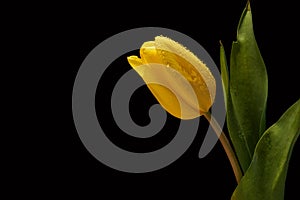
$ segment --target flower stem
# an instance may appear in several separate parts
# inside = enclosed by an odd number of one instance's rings
[[[224,149],[232,167],[237,183],[239,183],[242,177],[242,172],[239,165],[238,161],[234,152],[231,146],[229,141],[216,120],[209,112],[208,112],[204,114],[204,117],[208,120],[218,137]]]

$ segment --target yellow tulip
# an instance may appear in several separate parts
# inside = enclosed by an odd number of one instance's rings
[[[130,56],[127,58],[129,63],[133,68],[143,79],[152,93],[164,109],[175,117],[182,119],[193,119],[209,111],[209,110],[213,103],[215,97],[216,87],[215,79],[206,65],[184,46],[164,36],[157,36],[154,41],[145,42],[140,49],[140,58],[137,56]]]

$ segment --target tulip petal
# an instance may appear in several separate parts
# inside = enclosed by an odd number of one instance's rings
[[[130,56],[128,57],[127,58],[127,59],[130,65],[134,68],[143,64],[141,59],[139,57],[135,56]]]
[[[149,41],[144,43],[140,49],[140,55],[142,60],[144,64],[149,63],[162,63],[162,62],[158,54],[157,53],[155,46],[155,43],[153,41]]]
[[[150,83],[151,84],[147,84],[147,85],[150,90],[162,107],[166,110],[172,115],[178,118],[182,118],[180,105],[176,97],[177,96],[173,94],[172,91],[167,88],[163,86],[158,84]]]
[[[215,98],[216,86],[215,80],[209,70],[203,62],[198,59],[195,55],[180,44],[166,37],[161,36],[157,36],[154,41],[145,42],[140,49],[140,58],[133,56],[128,57],[128,62],[144,80],[150,90],[165,110],[176,117],[183,119],[192,119],[198,117],[203,113],[208,112]]]
[[[194,102],[187,99],[188,102],[196,108],[198,108],[199,103],[201,113],[202,112],[207,112],[211,106],[214,100],[216,89],[215,80],[209,70],[203,62],[199,60],[196,56],[180,44],[166,37],[158,36],[155,39],[155,43],[158,54],[162,60],[164,64],[169,66],[176,70],[186,78],[190,83],[194,89],[196,94],[198,98],[198,102]],[[179,88],[182,87],[178,82],[173,83]]]
[[[163,108],[172,115],[178,118],[183,119],[192,119],[200,116],[199,109],[195,109],[192,105],[185,100],[190,99],[193,101],[197,102],[197,97],[194,90],[190,84],[183,76],[173,69],[169,67],[159,64],[148,64],[146,65],[142,65],[134,68],[137,72],[143,79],[152,93],[158,101]],[[180,90],[174,87],[174,82],[179,82],[181,86]]]
[[[211,98],[211,102],[213,102],[215,97],[216,89],[216,85],[215,80],[208,67],[195,55],[185,47],[177,42],[167,37],[162,36],[158,36],[156,37],[155,38],[155,44],[157,49],[160,49],[165,51],[166,52],[170,52],[176,55],[175,61],[176,61],[181,65],[181,69],[185,70],[189,75],[196,79],[200,76],[203,80],[205,84],[209,91]],[[184,61],[182,62],[179,61]]]

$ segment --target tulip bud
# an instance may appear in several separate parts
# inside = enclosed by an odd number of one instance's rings
[[[175,117],[182,119],[192,119],[198,117],[204,113],[208,112],[214,101],[216,90],[216,86],[215,79],[206,65],[185,47],[169,38],[162,36],[157,36],[154,41],[145,42],[140,49],[140,58],[136,56],[130,56],[127,58],[129,63],[133,68],[143,79],[152,93],[164,109]]]

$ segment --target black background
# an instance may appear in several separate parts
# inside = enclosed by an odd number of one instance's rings
[[[30,11],[28,17],[21,19],[23,25],[32,24],[34,32],[30,32],[26,42],[31,46],[31,38],[39,41],[35,47],[36,53],[41,58],[39,71],[41,82],[45,81],[46,98],[47,102],[43,106],[49,119],[42,121],[47,133],[39,136],[39,140],[43,141],[39,148],[34,148],[35,152],[47,152],[41,156],[36,156],[35,161],[39,161],[28,177],[32,177],[33,173],[38,175],[34,182],[44,194],[57,196],[64,195],[68,196],[87,195],[102,199],[117,197],[122,199],[167,198],[179,197],[185,199],[229,199],[236,186],[233,171],[219,142],[205,158],[201,159],[197,156],[204,136],[199,132],[192,145],[180,159],[163,169],[154,172],[142,174],[133,174],[116,171],[100,163],[87,151],[78,136],[73,122],[71,105],[72,97],[72,89],[76,74],[81,64],[90,51],[105,39],[120,32],[133,28],[150,26],[163,27],[179,31],[191,37],[200,43],[219,66],[219,39],[223,42],[228,56],[230,52],[231,44],[235,39],[237,25],[246,1],[222,1],[212,0],[208,1],[187,2],[187,1],[167,3],[150,1],[137,3],[129,2],[106,2],[102,4],[74,3],[64,4],[58,3],[38,5],[33,4],[37,9]],[[269,90],[267,114],[268,126],[276,122],[286,109],[299,99],[298,77],[297,68],[299,64],[297,50],[299,43],[296,30],[297,16],[296,7],[287,2],[265,1],[252,1],[252,7],[255,35],[268,71],[269,81]],[[151,140],[136,140],[127,136],[115,127],[111,118],[104,116],[99,113],[106,113],[109,117],[109,92],[107,88],[111,87],[114,83],[110,76],[118,77],[131,68],[126,61],[121,58],[110,66],[110,70],[99,85],[96,97],[96,107],[100,123],[113,131],[106,133],[110,139],[120,147],[134,151],[143,152],[159,148],[172,139],[179,121],[169,116],[165,135],[160,134]],[[130,107],[133,118],[139,125],[147,124],[147,108],[156,101],[145,87],[133,96],[133,102]],[[297,194],[297,181],[300,177],[298,170],[300,166],[298,160],[300,153],[300,145],[298,140],[291,158],[286,185],[286,199],[293,199]],[[146,104],[133,103],[146,96]],[[206,120],[201,120],[202,130],[206,130],[207,124]],[[102,109],[102,105],[106,105],[106,109]]]

